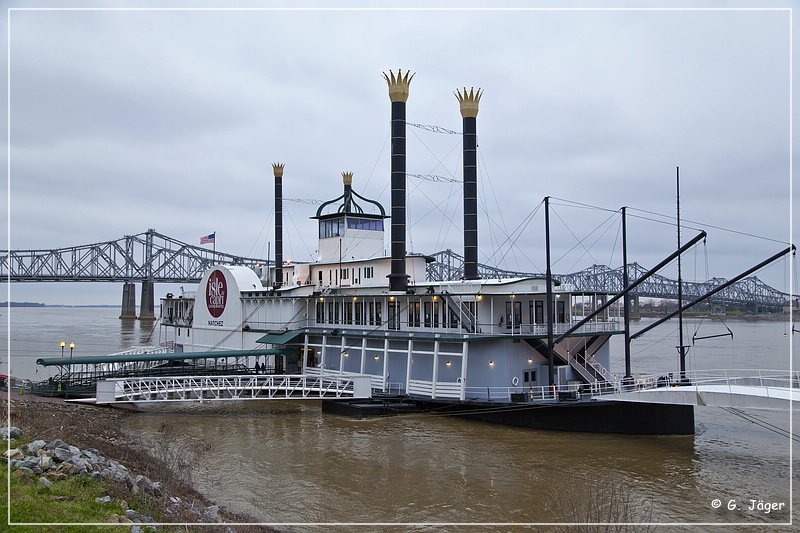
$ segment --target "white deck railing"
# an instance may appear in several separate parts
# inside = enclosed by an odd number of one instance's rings
[[[129,402],[205,401],[210,400],[300,399],[343,398],[368,398],[371,392],[368,377],[364,376],[352,377],[332,377],[297,375],[231,375],[227,376],[200,376],[112,379],[99,381],[97,385],[97,403]]]

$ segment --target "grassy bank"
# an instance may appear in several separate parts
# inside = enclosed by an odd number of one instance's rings
[[[7,531],[65,531],[87,531],[86,525],[56,526],[51,524],[109,524],[108,526],[92,527],[92,531],[119,531],[119,525],[110,525],[131,509],[160,523],[181,523],[204,522],[193,510],[213,505],[190,485],[191,472],[175,471],[162,458],[152,455],[153,450],[163,450],[163,443],[149,447],[147,442],[132,443],[124,429],[128,413],[104,407],[69,404],[30,398],[20,399],[12,397],[10,404],[5,397],[0,401],[2,416],[23,431],[22,445],[37,439],[48,441],[59,439],[81,449],[94,448],[106,457],[113,459],[126,466],[132,475],[141,475],[162,483],[164,490],[162,495],[139,492],[135,495],[127,484],[104,480],[95,480],[86,474],[52,482],[52,486],[37,484],[38,476],[31,477],[15,470],[9,479],[8,468],[3,468],[1,484],[0,523],[5,523],[8,512],[6,492],[10,480],[11,523],[42,523],[38,526],[11,526]],[[159,526],[160,531],[199,531],[273,532],[271,528],[259,526]],[[254,522],[250,517],[233,514],[220,509],[218,516],[224,524]],[[175,497],[192,506],[174,506]],[[107,497],[107,502],[95,501]]]

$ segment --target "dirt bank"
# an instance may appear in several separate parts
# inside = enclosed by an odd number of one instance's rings
[[[123,464],[134,474],[140,474],[163,484],[167,494],[178,497],[185,502],[195,502],[199,505],[208,506],[214,505],[186,482],[187,477],[180,472],[172,472],[163,461],[147,453],[147,443],[132,443],[124,429],[129,413],[111,408],[89,405],[77,405],[58,400],[25,395],[16,397],[14,392],[9,403],[6,393],[1,393],[0,406],[4,419],[10,418],[11,425],[19,427],[27,438],[49,441],[57,438],[80,449],[95,448],[104,455]],[[205,528],[202,531],[273,532],[272,528],[255,525]],[[253,518],[232,513],[220,508],[218,515],[225,524],[257,522]],[[185,515],[169,520],[179,522],[195,522],[198,518]]]

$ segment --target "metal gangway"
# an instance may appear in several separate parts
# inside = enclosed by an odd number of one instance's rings
[[[95,403],[100,404],[226,401],[231,400],[285,400],[371,398],[371,378],[367,376],[324,377],[294,374],[290,375],[244,375],[151,377],[106,379],[97,382]]]
[[[593,391],[592,398],[623,401],[753,409],[770,409],[785,410],[791,408],[800,409],[800,372],[796,371],[791,372],[774,370],[744,369],[742,370],[715,370],[686,372],[682,380],[677,374],[666,375],[641,375],[626,383],[621,382],[612,389]]]

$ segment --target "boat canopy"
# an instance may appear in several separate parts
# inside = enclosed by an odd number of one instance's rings
[[[272,344],[285,345],[304,333],[304,330],[292,330],[284,332],[278,331],[269,332],[257,340],[256,342],[262,344]]]
[[[199,352],[154,353],[146,354],[117,354],[102,356],[87,356],[66,358],[62,357],[54,358],[38,358],[35,364],[47,367],[54,366],[88,365],[92,364],[161,361],[175,361],[209,359],[223,359],[231,357],[239,357],[273,355],[291,355],[296,353],[296,349],[263,349]]]

